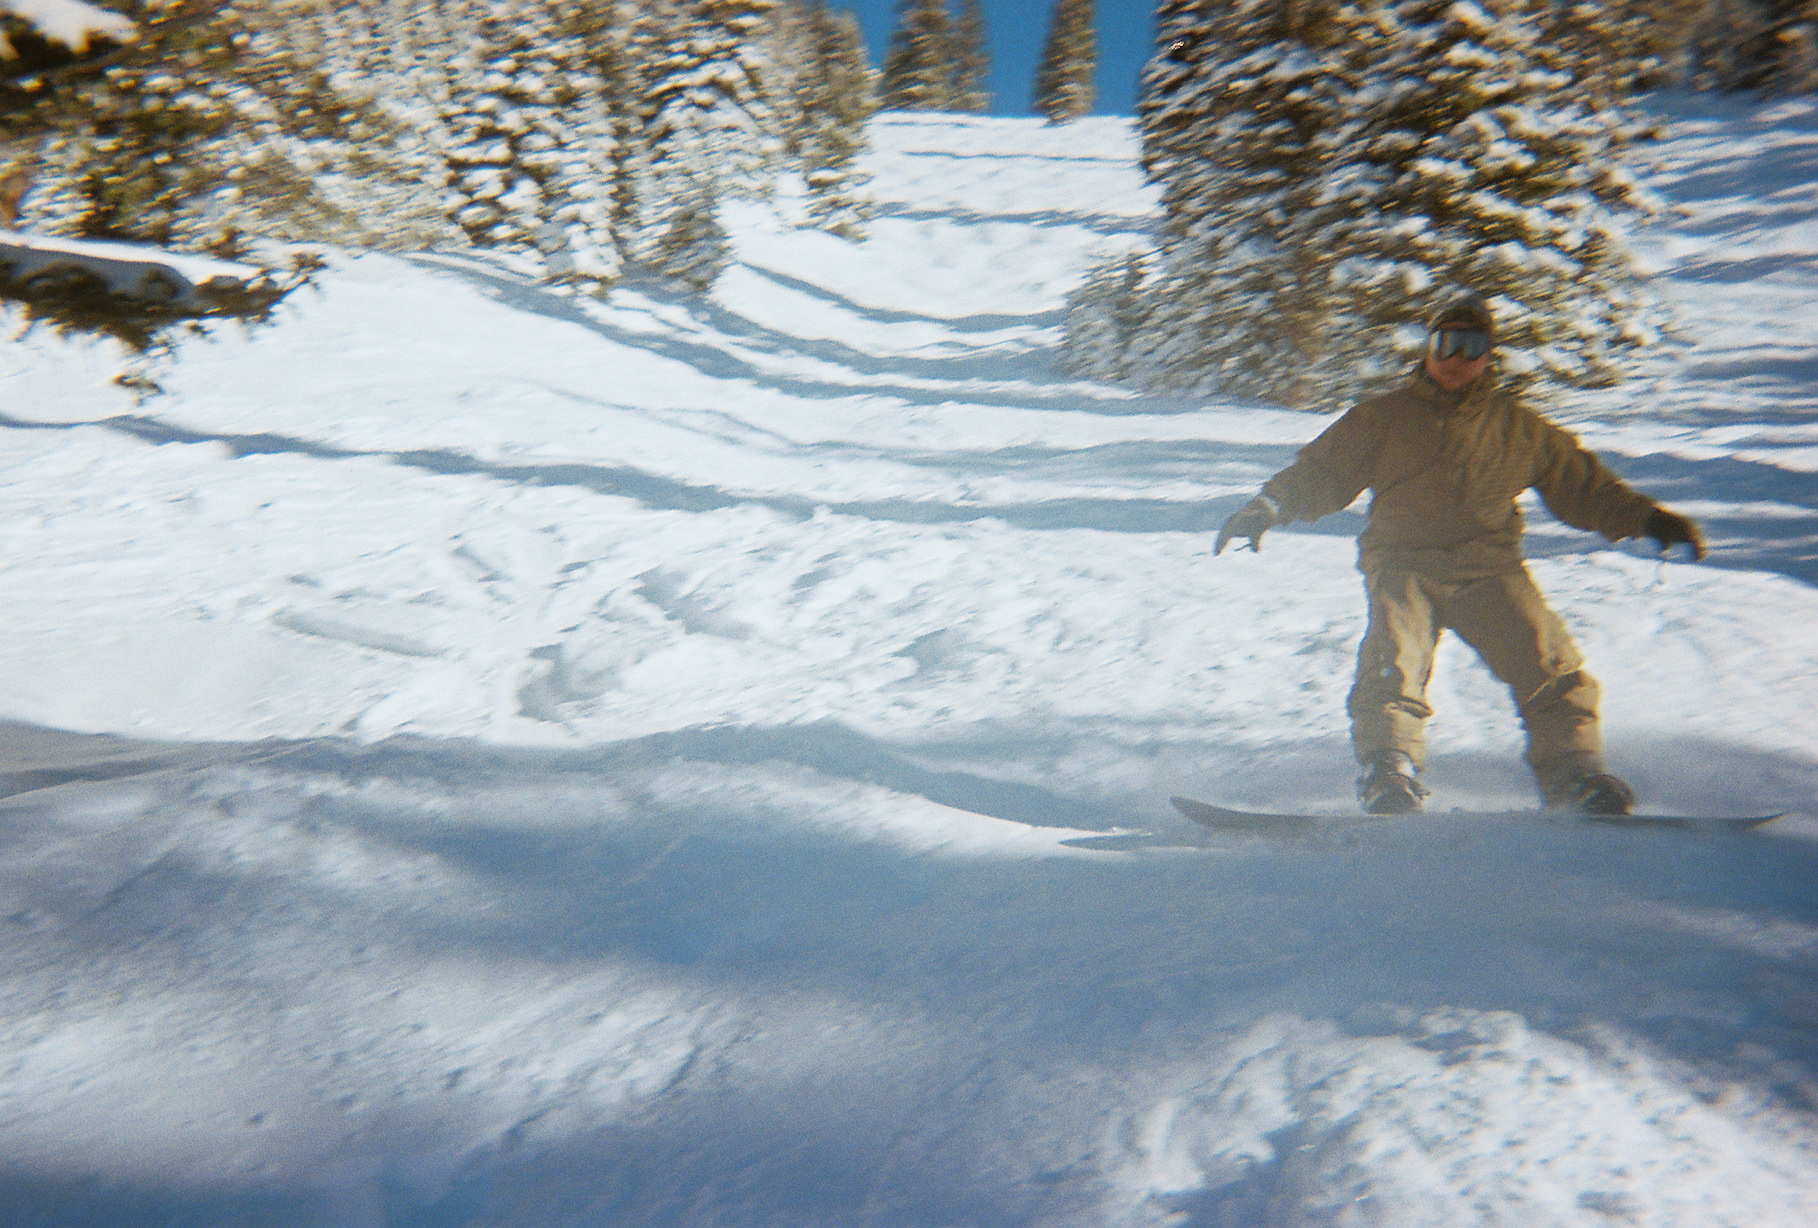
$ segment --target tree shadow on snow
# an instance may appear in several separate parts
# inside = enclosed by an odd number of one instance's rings
[[[1734,505],[1729,514],[1700,516],[1700,522],[1713,548],[1703,565],[1734,569],[1774,571],[1809,584],[1818,584],[1818,487],[1807,470],[1777,466],[1766,461],[1726,456],[1695,460],[1657,452],[1649,455],[1610,457],[1611,464],[1621,477],[1664,502],[1713,501]],[[1774,509],[1797,509],[1810,515],[1789,516]],[[1650,549],[1651,543],[1632,547]]]
[[[875,520],[928,525],[996,521],[1033,530],[1089,529],[1116,532],[1203,532],[1213,528],[1243,500],[1226,496],[1202,501],[1130,497],[1076,497],[1021,503],[964,504],[930,499],[824,500],[792,495],[729,491],[721,487],[686,482],[634,467],[585,462],[511,462],[485,460],[454,448],[366,452],[268,432],[245,434],[200,431],[147,416],[123,415],[86,423],[41,423],[0,415],[0,427],[25,430],[69,430],[98,425],[152,443],[217,443],[236,456],[291,454],[326,460],[361,458],[380,459],[439,475],[472,475],[523,486],[566,486],[633,500],[650,509],[705,512],[737,507],[762,507],[803,522],[823,511]],[[1218,447],[1218,461],[1207,459],[1206,481],[1250,482],[1284,451],[1274,446],[1247,447]],[[1161,445],[1162,464],[1176,472],[1189,463],[1193,450]],[[923,453],[919,462],[935,468],[938,457]],[[985,463],[982,454],[968,454],[968,463]]]
[[[503,269],[427,255],[402,259],[468,282],[509,308],[580,326],[614,343],[677,361],[712,379],[744,382],[785,395],[809,400],[883,396],[922,406],[954,402],[1015,408],[1055,407],[1094,413],[1098,403],[1076,387],[1055,383],[1051,350],[1018,342],[1009,350],[988,343],[975,355],[949,353],[920,358],[897,355],[874,355],[830,339],[808,339],[762,325],[707,298],[640,282],[626,285],[661,307],[688,315],[707,335],[696,341],[669,328],[657,332],[628,329],[589,311],[583,301],[552,292]],[[1057,312],[1021,317],[923,318],[962,337],[967,331],[995,331],[1018,326],[1045,328],[1059,322]],[[772,369],[736,352],[741,349],[780,359],[807,358],[853,373],[854,380],[824,380]],[[823,290],[819,297],[844,304],[844,309],[862,318],[867,310]],[[754,267],[750,272],[783,285],[778,274]],[[1012,391],[991,387],[1007,381],[1017,383]],[[1107,412],[1131,412],[1120,401]]]
[[[331,982],[351,948],[394,952],[422,977],[442,968],[543,968],[557,985],[605,968],[648,968],[723,1015],[737,1041],[680,1070],[660,1097],[549,1136],[534,1118],[430,1194],[387,1193],[386,1222],[452,1226],[543,1206],[571,1223],[1015,1224],[1095,1204],[1107,1107],[1077,1093],[1071,1071],[1116,1083],[1201,1055],[1269,1013],[1335,1021],[1341,1032],[1439,1045],[1414,1019],[1433,1006],[1509,1012],[1595,1053],[1599,1026],[1640,1038],[1693,1088],[1748,1082],[1774,1101],[1804,1112],[1818,1067],[1817,840],[1689,836],[1425,816],[1299,844],[1242,837],[1213,847],[1096,855],[1040,844],[1017,854],[946,852],[896,841],[848,813],[856,795],[814,782],[852,781],[1029,826],[1102,830],[1159,798],[1089,799],[919,759],[1013,761],[1056,754],[1054,741],[1000,728],[933,748],[902,748],[840,728],[687,730],[578,751],[519,750],[444,739],[177,746],[0,725],[6,770],[72,772],[137,763],[156,774],[237,770],[216,806],[252,815],[277,838],[333,838],[364,866],[442,866],[440,885],[420,896],[294,861],[199,862],[177,846],[62,931],[38,937],[40,956],[126,958],[182,968],[187,994],[258,992],[231,958],[218,967],[194,954],[301,917],[309,938],[263,940],[258,950],[291,949]],[[248,1190],[183,1200],[157,1191],[48,1186],[14,1172],[0,1186],[47,1224],[194,1223],[231,1211],[249,1223],[301,1223],[302,1203]],[[1721,801],[1728,781],[1818,791],[1818,764],[1689,740],[1662,749],[1651,787]],[[1183,744],[1154,752],[1161,777],[1198,757],[1198,786],[1259,790],[1267,779],[1349,779],[1342,746],[1330,739],[1268,753]],[[982,1162],[1033,1113],[1079,1148],[1013,1180]],[[1479,778],[1489,764],[1461,756],[1434,763],[1435,782]],[[39,774],[10,803],[56,810],[58,789]],[[88,1218],[55,1217],[63,1195]],[[412,1108],[432,1135],[436,1108]]]
[[[216,1183],[215,1188],[180,1188],[155,1182],[92,1177],[45,1176],[0,1161],[0,1211],[8,1228],[226,1228],[340,1228],[349,1222],[332,1198],[310,1190],[258,1190],[231,1183]]]
[[[1074,210],[1036,210],[1020,212],[986,212],[957,208],[933,209],[912,206],[899,202],[886,202],[876,205],[874,212],[876,217],[915,222],[943,222],[958,226],[1020,225],[1049,229],[1071,226],[1095,232],[1109,238],[1151,235],[1157,228],[1156,216]]]

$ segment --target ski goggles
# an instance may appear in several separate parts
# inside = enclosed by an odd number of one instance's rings
[[[1483,357],[1491,350],[1491,338],[1488,331],[1480,328],[1447,328],[1435,329],[1430,335],[1429,352],[1435,359],[1443,360],[1458,357],[1468,360],[1475,360]]]

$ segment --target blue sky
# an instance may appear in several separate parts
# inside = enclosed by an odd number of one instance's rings
[[[1034,75],[1051,18],[1053,0],[981,0],[989,41],[992,64],[993,113],[1015,115],[1030,114]],[[1098,47],[1097,103],[1095,113],[1132,114],[1137,76],[1152,50],[1154,0],[1095,0]],[[864,29],[874,62],[881,63],[895,22],[898,0],[828,0],[832,6],[852,8]],[[951,0],[950,9],[957,13],[959,0]]]

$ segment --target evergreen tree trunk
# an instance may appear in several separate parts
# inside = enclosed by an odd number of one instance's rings
[[[648,139],[639,105],[646,91],[637,67],[645,29],[643,17],[624,18],[624,10],[615,4],[608,6],[606,19],[585,32],[584,39],[603,105],[606,152],[603,178],[604,226],[621,270],[642,262],[638,239],[641,229],[640,185],[648,162]]]

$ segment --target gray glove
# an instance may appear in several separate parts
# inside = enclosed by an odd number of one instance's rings
[[[1215,556],[1221,553],[1235,537],[1248,537],[1252,551],[1260,552],[1260,540],[1265,532],[1280,523],[1278,505],[1266,496],[1257,495],[1228,519],[1220,530],[1215,543]]]

